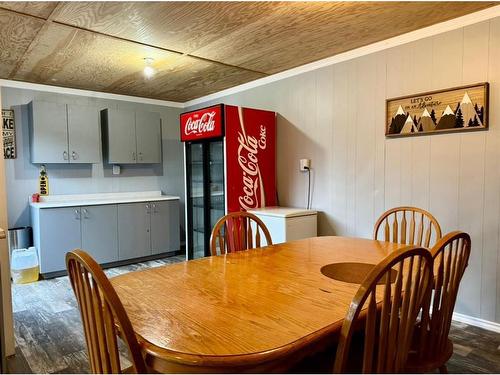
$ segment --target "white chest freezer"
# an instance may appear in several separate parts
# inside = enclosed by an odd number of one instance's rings
[[[299,208],[281,207],[267,207],[263,208],[253,209],[248,211],[261,219],[269,230],[272,240],[274,244],[286,242],[294,240],[313,237],[317,237],[317,211]]]

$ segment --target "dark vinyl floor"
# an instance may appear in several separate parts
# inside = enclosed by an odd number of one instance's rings
[[[16,355],[8,359],[8,372],[13,373],[87,373],[89,369],[84,337],[77,305],[67,276],[23,285],[13,285],[13,303],[16,341]],[[454,321],[450,335],[454,343],[454,355],[448,363],[449,373],[500,373],[500,333],[495,333]],[[183,255],[110,269],[105,271],[109,277],[135,270],[183,261]]]

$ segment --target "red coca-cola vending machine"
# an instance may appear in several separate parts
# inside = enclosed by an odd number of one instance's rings
[[[276,112],[219,104],[213,106],[181,114],[180,119],[181,142],[184,142],[186,207],[186,246],[188,260],[210,255],[209,242],[212,229],[217,221],[228,212],[243,211],[253,208],[276,205]]]

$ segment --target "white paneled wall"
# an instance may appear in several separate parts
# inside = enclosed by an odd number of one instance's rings
[[[281,205],[306,206],[307,175],[298,172],[298,160],[305,157],[312,158],[313,178],[313,207],[322,212],[319,218],[319,234],[371,237],[375,220],[384,210],[397,205],[415,205],[431,211],[442,224],[444,232],[460,229],[471,233],[473,246],[469,267],[462,284],[456,311],[465,314],[500,323],[500,265],[499,261],[500,203],[500,18],[484,22],[307,73],[216,100],[220,102],[274,110],[278,112],[278,191]],[[386,139],[384,135],[386,98],[474,83],[490,81],[490,130],[483,132],[426,136],[403,139]]]

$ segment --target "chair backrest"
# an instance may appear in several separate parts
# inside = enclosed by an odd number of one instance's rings
[[[428,247],[432,247],[436,241],[441,238],[441,229],[439,224],[435,217],[427,211],[419,208],[407,206],[402,206],[391,209],[382,214],[375,224],[373,239],[378,239],[379,231],[383,232],[383,240],[389,242],[411,245]]]
[[[434,275],[433,296],[429,302],[430,306],[423,310],[427,313],[422,317],[422,325],[421,334],[416,348],[419,358],[424,359],[432,358],[444,352],[446,347],[451,324],[452,316],[456,300],[461,279],[468,264],[471,248],[471,240],[469,234],[459,231],[455,231],[448,234],[438,241],[431,251],[434,261]]]
[[[211,256],[217,255],[217,249],[219,249],[220,254],[224,254],[239,251],[250,249],[261,246],[261,233],[262,231],[268,245],[272,245],[272,240],[269,231],[263,222],[256,216],[250,213],[241,211],[228,214],[221,218],[215,225],[212,231],[210,241]]]
[[[91,370],[94,373],[121,373],[121,368],[117,340],[117,329],[115,322],[119,324],[120,336],[128,350],[130,359],[135,373],[147,373],[146,367],[140,347],[127,314],[116,292],[101,268],[91,256],[82,250],[74,250],[66,254],[66,262],[68,273],[79,307],[83,324]]]
[[[402,250],[392,253],[379,263],[367,276],[360,286],[352,301],[343,324],[337,348],[337,353],[334,368],[335,373],[346,373],[352,335],[364,319],[364,345],[362,367],[362,373],[395,373],[403,370],[408,355],[417,317],[422,308],[430,297],[430,288],[432,284],[432,256],[427,249],[419,247],[407,247]],[[380,301],[377,304],[377,296]]]

